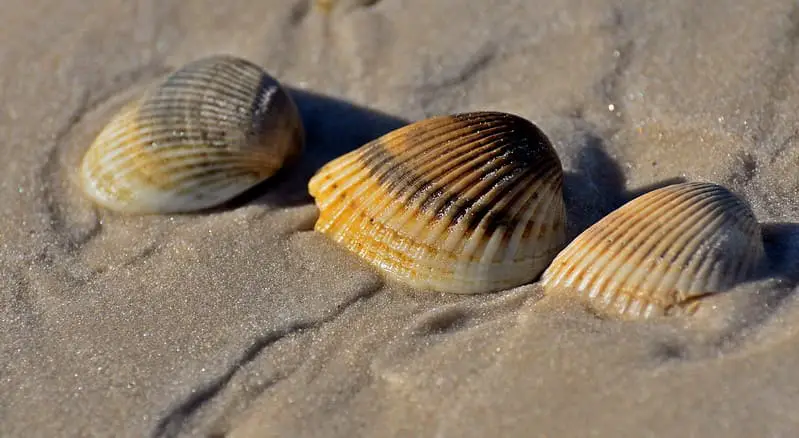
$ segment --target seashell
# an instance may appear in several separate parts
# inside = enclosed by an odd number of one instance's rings
[[[534,124],[518,116],[497,112],[476,112],[430,118],[398,129],[326,164],[309,182],[309,190],[320,212],[315,228],[378,268],[390,277],[418,289],[467,294],[489,292],[512,287],[534,280],[565,243],[565,210],[562,189],[563,172],[560,161],[547,137]]]
[[[546,294],[576,294],[599,313],[626,319],[644,319],[657,316],[693,314],[698,307],[702,297],[724,291],[741,282],[751,278],[762,265],[765,255],[760,226],[748,204],[722,186],[709,183],[685,183],[668,186],[648,193],[629,202],[586,230],[560,252],[541,278]]]
[[[300,154],[304,143],[304,133],[297,108],[282,86],[259,67],[249,61],[229,56],[213,56],[192,62],[177,70],[139,99],[127,105],[106,125],[84,155],[80,170],[80,179],[83,192],[96,203],[113,210],[125,213],[174,213],[195,211],[219,205],[269,177]]]

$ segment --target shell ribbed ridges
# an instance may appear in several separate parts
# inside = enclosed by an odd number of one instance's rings
[[[187,64],[119,112],[99,134],[85,155],[81,165],[82,190],[91,200],[107,208],[125,213],[168,213],[189,212],[216,206],[243,192],[272,175],[300,154],[304,145],[304,133],[297,108],[278,82],[252,62],[230,56],[213,56]]]
[[[751,277],[762,264],[765,255],[759,226],[753,213],[745,202],[723,187],[715,184],[696,182],[668,186],[643,195],[624,205],[585,231],[559,253],[542,277],[542,284],[549,293],[574,293],[599,311],[633,319],[669,314],[690,313],[696,310],[699,297],[725,290]]]
[[[565,211],[562,193],[562,170],[560,161],[546,136],[532,123],[517,116],[495,112],[478,112],[431,118],[403,127],[327,164],[309,181],[309,190],[321,212],[315,229],[326,234],[396,279],[418,288],[458,293],[488,292],[522,284],[536,278],[561,246],[565,237]]]

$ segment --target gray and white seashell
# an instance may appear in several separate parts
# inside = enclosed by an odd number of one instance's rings
[[[230,56],[213,56],[189,63],[172,74],[142,97],[123,108],[100,133],[85,154],[80,167],[80,179],[83,192],[97,204],[118,212],[138,214],[191,212],[216,206],[232,198],[271,176],[302,152],[304,140],[304,132],[296,106],[280,84],[256,65],[246,60]]]

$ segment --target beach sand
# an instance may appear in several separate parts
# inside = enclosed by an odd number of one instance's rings
[[[792,0],[534,1],[385,0],[381,1],[239,0],[226,1],[6,0],[0,19],[0,361],[0,436],[156,436],[305,437],[665,436],[788,437],[799,431],[799,170],[799,8]],[[459,296],[417,291],[386,280],[366,264],[312,230],[317,213],[305,184],[323,163],[406,123],[439,114],[489,109],[515,113],[534,121],[550,136],[565,168],[570,238],[635,196],[677,180],[721,183],[748,200],[762,225],[771,268],[765,275],[714,298],[693,318],[637,323],[599,319],[579,304],[545,297],[536,283],[489,295]],[[160,76],[190,61],[223,52],[255,61],[293,90],[308,135],[303,160],[225,207],[201,214],[165,216],[121,216],[93,207],[73,184],[79,157],[113,112]]]

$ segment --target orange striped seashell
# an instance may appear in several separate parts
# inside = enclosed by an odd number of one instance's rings
[[[227,201],[269,177],[301,153],[304,141],[303,127],[295,104],[277,81],[269,76],[258,66],[246,60],[230,56],[213,56],[192,62],[177,70],[142,97],[123,108],[100,133],[84,155],[80,170],[81,185],[85,195],[99,205],[119,212],[136,214],[189,212],[213,207]]]
[[[390,277],[418,289],[467,294],[497,291],[530,282],[539,275],[565,243],[565,210],[562,189],[563,173],[560,161],[548,139],[534,124],[520,117],[500,112],[477,112],[431,118],[408,125],[383,136],[325,165],[309,182],[309,190],[320,212],[315,228],[378,268]]]
[[[753,276],[766,260],[760,226],[747,203],[722,186],[709,183],[684,183],[668,186],[648,193],[629,202],[586,230],[560,252],[541,277],[546,294],[567,294],[579,296],[599,313],[626,319],[643,319],[659,316],[692,314],[699,307],[702,297],[724,291]]]

